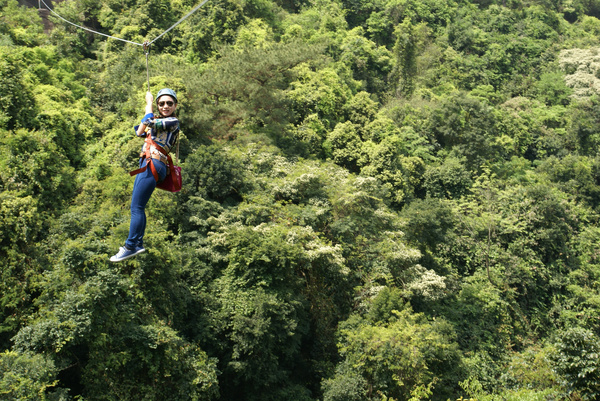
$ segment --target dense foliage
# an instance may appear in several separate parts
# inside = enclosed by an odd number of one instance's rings
[[[423,400],[594,400],[600,398],[600,133],[600,2],[596,0],[210,0],[198,11],[153,44],[149,56],[152,93],[167,85],[178,92],[184,189],[176,195],[157,190],[149,204],[145,254],[116,265],[107,260],[127,238],[133,170],[141,142],[130,129],[142,117],[146,87],[145,55],[140,47],[93,34],[50,16],[55,28],[46,32],[37,9],[20,6],[16,0],[0,0],[0,400],[408,401]],[[197,5],[196,0],[65,0],[54,5],[57,13],[77,24],[139,43],[157,37]]]

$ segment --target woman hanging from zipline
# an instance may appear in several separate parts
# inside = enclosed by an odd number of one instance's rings
[[[173,165],[169,152],[179,136],[179,122],[175,115],[175,111],[177,107],[177,96],[173,90],[166,88],[159,91],[156,98],[157,105],[160,116],[155,120],[153,110],[153,97],[150,91],[150,87],[148,59],[150,46],[185,20],[202,7],[209,0],[204,0],[175,23],[152,40],[140,43],[102,33],[74,23],[64,18],[47,5],[44,0],[40,0],[40,9],[42,3],[54,15],[65,22],[78,28],[99,35],[138,46],[144,49],[146,57],[147,87],[145,115],[140,125],[135,127],[137,136],[146,138],[140,159],[140,169],[129,174],[136,175],[131,201],[131,218],[129,235],[125,243],[114,256],[109,259],[113,262],[122,261],[145,251],[143,244],[143,239],[146,223],[145,207],[158,183],[161,188],[173,192],[181,190],[181,179],[180,168]]]
[[[139,126],[134,127],[137,136],[146,138],[139,161],[140,168],[131,174],[136,174],[131,200],[131,217],[129,235],[125,243],[114,256],[109,259],[113,262],[119,262],[144,252],[143,239],[146,226],[146,219],[145,208],[158,183],[162,182],[168,173],[168,156],[179,135],[179,121],[174,114],[177,107],[177,96],[173,90],[166,88],[160,90],[157,95],[156,100],[159,115],[156,119],[153,110],[153,96],[149,90],[146,94],[146,101],[145,114]]]

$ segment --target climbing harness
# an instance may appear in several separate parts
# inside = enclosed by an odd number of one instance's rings
[[[149,166],[155,180],[157,184],[157,188],[172,192],[177,192],[181,190],[182,185],[181,168],[173,163],[170,153],[159,145],[148,135],[146,137],[143,151],[140,155],[141,159],[146,159],[146,165],[129,173],[132,177],[133,176],[146,171]],[[167,173],[164,180],[162,182],[153,163],[153,160],[161,160],[167,167]],[[179,136],[177,136],[177,150],[176,157],[178,161],[179,149]]]
[[[148,135],[145,140],[145,144],[143,152],[140,155],[141,158],[147,160],[147,164],[145,166],[130,172],[130,175],[133,176],[146,171],[149,164],[152,173],[157,183],[159,182],[159,178],[158,173],[152,162],[153,159],[162,161],[166,165],[170,167],[172,160],[168,152],[153,140],[152,140],[150,135]]]

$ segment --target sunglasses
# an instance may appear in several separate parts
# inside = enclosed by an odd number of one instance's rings
[[[161,107],[162,107],[166,104],[168,107],[172,107],[174,104],[174,102],[172,101],[160,101],[162,102],[158,102],[158,106]]]

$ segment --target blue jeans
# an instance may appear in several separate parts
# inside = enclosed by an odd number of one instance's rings
[[[131,250],[137,247],[143,247],[143,238],[146,226],[146,219],[145,208],[157,184],[151,170],[150,165],[145,171],[136,175],[131,200],[131,218],[129,235],[124,245]],[[167,168],[163,162],[153,159],[152,161],[161,181],[165,179]],[[147,159],[140,159],[140,168],[147,164]]]

